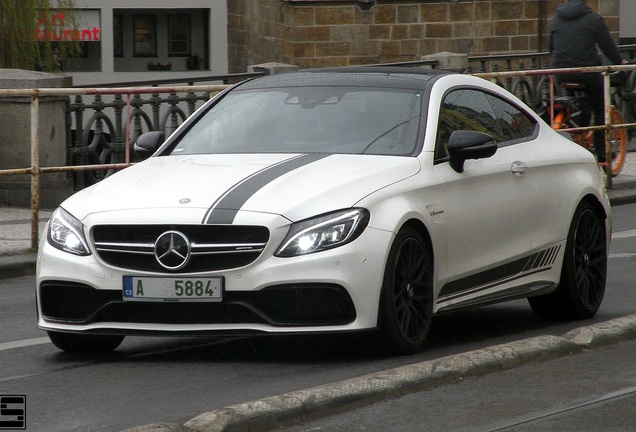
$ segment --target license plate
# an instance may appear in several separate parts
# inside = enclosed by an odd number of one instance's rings
[[[129,301],[151,301],[174,302],[191,302],[195,301],[208,302],[218,302],[222,301],[223,281],[222,277],[192,278],[140,277],[124,276],[123,281],[123,299]]]

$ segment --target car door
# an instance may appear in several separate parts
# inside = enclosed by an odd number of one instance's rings
[[[535,180],[531,169],[532,143],[537,135],[537,125],[534,119],[512,104],[496,96],[474,88],[459,88],[447,93],[443,100],[440,113],[434,170],[442,181],[443,189],[442,205],[447,236],[446,255],[446,279],[440,288],[438,302],[447,306],[477,299],[510,287],[510,281],[520,276],[522,267],[532,253],[533,234],[541,229],[543,221]],[[448,138],[454,130],[470,130],[483,132],[491,136],[499,146],[496,153],[489,157],[465,161],[463,172],[457,172],[448,161]]]

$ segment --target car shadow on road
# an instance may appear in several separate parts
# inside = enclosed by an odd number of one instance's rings
[[[219,362],[306,363],[320,362],[329,363],[355,362],[384,359],[394,357],[379,341],[374,332],[345,334],[291,335],[236,336],[228,337],[139,338],[128,336],[121,348],[111,354],[81,356],[60,353],[59,361],[82,360],[104,362],[112,361],[193,362]],[[416,361],[422,361],[548,333],[555,333],[564,323],[547,322],[535,315],[525,301],[464,310],[434,317],[428,342],[423,351],[407,358]]]

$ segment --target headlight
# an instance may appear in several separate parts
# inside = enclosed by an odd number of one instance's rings
[[[59,206],[54,212],[50,220],[47,236],[48,243],[58,249],[74,254],[83,256],[90,255],[88,244],[83,233],[83,227],[80,221]]]
[[[367,226],[370,216],[368,211],[364,209],[348,209],[293,223],[287,235],[276,252],[274,256],[285,257],[298,256],[341,246],[352,241],[360,235]]]

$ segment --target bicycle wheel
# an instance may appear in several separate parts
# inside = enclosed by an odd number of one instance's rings
[[[627,142],[626,131],[623,127],[619,129],[612,129],[610,138],[611,146],[611,153],[612,157],[611,164],[611,172],[613,177],[619,174],[625,162],[627,150]],[[624,123],[623,118],[619,111],[613,106],[610,111],[610,124],[615,125]]]
[[[525,103],[530,106],[532,105],[532,90],[529,82],[523,77],[519,77],[513,81],[511,88],[511,92],[519,99]]]

